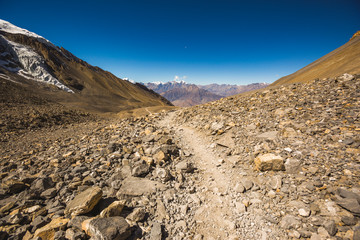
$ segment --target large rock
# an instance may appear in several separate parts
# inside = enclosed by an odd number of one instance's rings
[[[149,173],[149,165],[145,164],[140,164],[132,168],[131,173],[132,176],[137,177],[144,176]]]
[[[159,182],[150,180],[148,179],[133,177],[128,177],[122,182],[122,186],[120,188],[117,194],[119,196],[123,195],[136,196],[148,195],[157,191],[158,190],[163,190],[167,187],[165,185]]]
[[[112,203],[105,209],[100,213],[100,217],[107,217],[120,216],[121,213],[125,205],[125,201],[115,201]]]
[[[87,189],[79,194],[71,201],[70,201],[65,210],[65,214],[70,214],[74,216],[87,213],[91,211],[99,201],[101,199],[102,195],[102,190],[98,187],[92,187]]]
[[[65,229],[67,224],[69,221],[69,219],[61,218],[56,218],[58,219],[53,219],[50,223],[35,231],[34,238],[40,237],[41,239],[45,240],[50,240],[55,239],[55,233],[60,230],[64,230]]]
[[[284,229],[298,229],[301,224],[301,220],[292,215],[287,215],[285,216],[284,216],[280,223],[280,226]]]
[[[150,236],[150,240],[161,240],[162,238],[162,227],[160,223],[154,222],[151,229]]]
[[[123,217],[116,216],[118,217],[99,218],[95,218],[87,221],[83,225],[83,229],[92,239],[97,240],[124,240],[128,238],[131,234],[130,226]]]
[[[11,179],[6,181],[1,185],[1,188],[5,190],[6,193],[13,194],[18,193],[26,189],[27,188],[29,188],[29,185],[24,183],[24,182],[16,180]]]
[[[338,198],[336,201],[337,204],[349,211],[356,216],[360,216],[360,205],[356,199],[354,198]]]
[[[269,153],[267,154],[261,155],[255,158],[254,162],[255,164],[255,168],[260,171],[269,171],[271,170],[276,171],[280,171],[285,169],[283,158],[274,154]]]
[[[270,132],[265,132],[256,136],[257,138],[269,140],[275,140],[277,138],[278,132],[276,131],[268,131]]]

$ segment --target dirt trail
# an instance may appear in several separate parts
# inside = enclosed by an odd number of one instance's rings
[[[235,181],[231,164],[223,161],[219,153],[213,148],[212,143],[205,135],[192,128],[180,125],[174,120],[176,112],[172,112],[159,123],[174,130],[179,139],[181,146],[192,154],[192,160],[199,173],[197,180],[194,184],[197,190],[196,192],[203,201],[200,208],[196,210],[194,217],[197,229],[192,230],[203,235],[205,239],[228,239],[232,236],[236,236],[236,232],[234,210],[234,204],[230,193]]]

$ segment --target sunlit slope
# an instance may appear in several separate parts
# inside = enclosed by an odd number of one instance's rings
[[[318,78],[322,79],[323,78],[335,77],[344,73],[356,74],[360,73],[360,41],[359,30],[353,37],[349,42],[340,47],[303,68],[294,73],[287,76],[281,78],[273,83],[272,85],[279,85],[298,82],[306,82]]]

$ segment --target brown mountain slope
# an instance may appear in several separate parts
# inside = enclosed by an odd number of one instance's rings
[[[353,37],[350,41],[333,51],[310,64],[294,73],[287,76],[281,78],[273,83],[272,85],[279,85],[298,82],[307,82],[313,79],[317,78],[321,79],[324,78],[335,77],[346,72],[352,74],[356,74],[360,73],[360,37],[358,31]]]
[[[86,62],[76,57],[68,51],[63,48],[59,48],[45,43],[42,39],[21,34],[17,34],[0,31],[0,35],[12,42],[31,49],[43,58],[44,62],[49,73],[63,84],[76,93],[68,93],[46,84],[39,88],[50,88],[52,91],[41,91],[41,94],[50,95],[53,100],[74,107],[93,112],[117,112],[139,108],[158,106],[170,106],[171,103],[156,93],[142,86],[118,78],[109,72],[102,70],[101,68],[92,66]],[[10,45],[6,45],[7,41],[3,41],[2,45],[0,45],[0,49],[6,53],[5,58],[1,61],[8,61],[15,64],[14,68],[23,68],[21,62],[12,50]],[[25,83],[25,78],[0,66],[1,73],[15,81]],[[26,84],[33,84],[35,89],[40,86],[34,81],[26,81]]]

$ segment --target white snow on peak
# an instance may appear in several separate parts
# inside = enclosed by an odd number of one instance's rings
[[[23,29],[14,25],[9,22],[0,19],[0,31],[2,31],[14,34],[20,34],[36,38],[44,38],[36,34],[25,29]]]
[[[164,82],[158,81],[154,82],[150,82],[153,84],[157,85],[164,84]]]
[[[129,82],[133,84],[137,83],[133,80],[126,77],[125,78],[121,78],[121,79]]]
[[[13,34],[21,34],[26,36],[35,38],[39,41],[47,45],[48,46],[53,48],[62,53],[60,49],[48,40],[41,36],[25,29],[18,27],[4,20],[0,19],[0,31],[1,31]]]
[[[0,54],[3,57],[10,55],[13,61],[6,58],[2,60],[0,58],[0,67],[2,67],[9,71],[17,73],[17,74],[29,79],[34,80],[45,83],[54,85],[63,90],[71,93],[75,93],[72,90],[63,84],[49,73],[46,66],[45,59],[37,53],[31,48],[11,41],[0,35],[0,46],[4,49],[4,53]]]
[[[187,83],[183,80],[175,80],[169,83],[177,84],[175,83],[181,84],[185,84]]]

